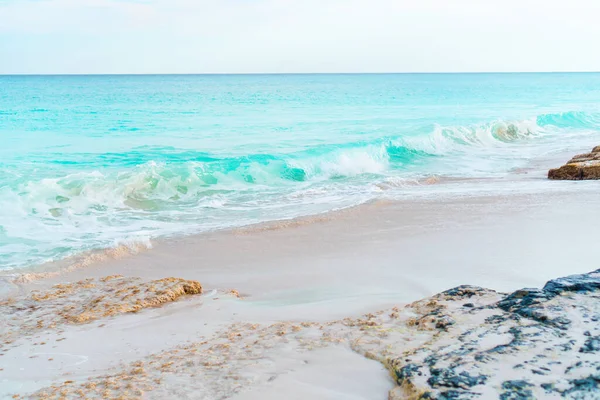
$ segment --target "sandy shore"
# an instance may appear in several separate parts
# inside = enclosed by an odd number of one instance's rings
[[[327,347],[309,343],[317,325],[403,305],[465,283],[508,292],[524,287],[539,287],[552,278],[598,269],[600,223],[600,200],[593,182],[586,183],[560,183],[566,190],[543,194],[521,194],[411,201],[381,201],[336,213],[221,232],[155,242],[153,248],[134,254],[112,253],[97,262],[59,274],[25,276],[5,288],[4,306],[22,312],[0,349],[0,398],[17,393],[26,395],[54,384],[76,385],[106,374],[132,374],[130,362],[148,364],[150,356],[166,364],[174,349],[206,342],[214,347],[236,327],[249,338],[252,324],[258,324],[256,336],[245,344],[246,354],[230,354],[226,365],[208,370],[189,364],[198,376],[185,380],[168,372],[160,379],[160,368],[132,387],[126,397],[151,397],[268,399],[292,392],[287,398],[358,399],[385,398],[394,383],[385,367],[353,350],[348,337]],[[31,322],[49,318],[75,301],[85,305],[94,300],[88,290],[74,289],[48,306],[32,306],[35,296],[47,296],[53,285],[88,280],[102,298],[114,298],[117,290],[99,279],[116,274],[137,279],[130,285],[148,288],[149,282],[171,276],[202,283],[204,294],[183,296],[134,313],[126,312],[100,316],[82,324],[59,318],[54,325],[21,330]],[[45,273],[68,266],[70,262],[44,266]],[[307,335],[293,340],[285,335],[296,328]],[[204,360],[212,353],[199,345],[197,350]],[[64,392],[74,399],[76,392]]]
[[[600,228],[588,221],[597,221],[600,215],[599,200],[593,183],[560,183],[575,190],[555,193],[456,198],[444,200],[426,199],[415,201],[381,201],[337,212],[294,220],[262,224],[234,230],[154,242],[151,250],[141,250],[136,254],[109,251],[107,256],[85,267],[45,279],[35,279],[18,287],[25,291],[63,282],[116,274],[156,279],[172,276],[198,280],[208,289],[236,289],[257,305],[309,309],[312,303],[324,319],[398,302],[407,303],[461,284],[471,284],[503,291],[512,291],[524,286],[538,286],[555,277],[594,270],[600,249],[594,244]],[[78,262],[69,260],[65,263],[43,266],[47,271],[67,267]],[[311,309],[307,315],[316,316]]]

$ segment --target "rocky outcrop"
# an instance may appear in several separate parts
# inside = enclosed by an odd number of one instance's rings
[[[600,146],[596,146],[591,153],[581,154],[574,157],[562,167],[555,169],[551,169],[548,174],[548,179],[559,180],[589,180],[600,179]]]
[[[286,321],[272,324],[234,323],[199,341],[151,355],[130,364],[117,367],[103,375],[57,383],[27,397],[36,399],[61,398],[188,398],[225,399],[260,386],[268,385],[280,375],[306,367],[309,353],[332,346],[346,346],[366,357],[383,363],[398,385],[389,392],[389,400],[452,399],[600,399],[600,270],[590,273],[551,280],[541,289],[523,289],[507,294],[472,286],[461,286],[405,306],[331,322]],[[282,359],[287,367],[283,371],[272,367]]]
[[[88,279],[72,283],[58,284],[47,290],[41,291],[33,291],[25,296],[0,301],[0,314],[4,318],[0,328],[0,350],[17,338],[38,333],[44,330],[55,329],[67,324],[82,324],[105,318],[136,312],[176,301],[184,296],[202,294],[202,287],[199,282],[177,278],[167,278],[145,282],[139,278],[112,275],[97,279]]]
[[[600,399],[600,270],[588,274],[576,275],[550,281],[541,289],[522,289],[508,295],[500,295],[500,300],[487,305],[482,299],[485,291],[472,289],[468,292],[454,289],[438,295],[438,308],[429,312],[439,318],[444,316],[458,322],[451,327],[438,332],[426,346],[402,354],[390,362],[399,386],[395,398],[426,399],[476,399],[498,398],[503,400],[547,398]],[[469,292],[475,295],[464,297]]]

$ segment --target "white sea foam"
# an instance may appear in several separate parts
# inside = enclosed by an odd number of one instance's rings
[[[366,173],[377,174],[384,173],[389,167],[389,156],[384,145],[372,145],[360,148],[347,149],[335,151],[324,156],[312,157],[307,159],[290,161],[290,165],[297,168],[301,168],[306,173],[309,178],[326,179],[334,177],[351,177]]]
[[[557,125],[576,116],[566,114],[560,121],[556,116],[533,119],[461,126],[436,125],[428,132],[347,144],[319,146],[296,153],[246,156],[177,162],[149,161],[128,167],[94,168],[74,172],[71,168],[61,175],[40,177],[8,171],[9,183],[0,187],[0,268],[5,269],[42,262],[97,248],[118,247],[125,241],[145,242],[151,237],[197,232],[316,213],[357,204],[385,195],[443,191],[440,184],[455,179],[501,177],[527,166],[531,159],[564,148],[567,143],[593,142],[597,131],[589,127],[592,122],[580,119],[583,128],[569,129]]]
[[[398,143],[414,150],[436,155],[444,155],[456,151],[475,151],[479,148],[493,148],[506,147],[512,142],[531,139],[545,135],[547,130],[536,123],[535,119],[511,122],[499,121],[487,124],[468,126],[453,126],[447,127],[436,124],[432,133],[428,135],[415,137],[407,136],[402,138]]]

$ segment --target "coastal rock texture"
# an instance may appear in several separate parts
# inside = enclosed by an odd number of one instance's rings
[[[413,352],[404,352],[397,358],[389,361],[400,385],[397,398],[430,399],[471,399],[478,398],[523,399],[549,398],[600,399],[600,270],[589,274],[573,276],[550,281],[541,289],[523,289],[506,296],[496,294],[498,301],[488,302],[495,295],[478,288],[463,287],[444,292],[436,297],[436,304],[420,319],[449,320],[451,324],[438,328],[431,342]]]
[[[51,289],[43,291],[33,291],[25,296],[13,298],[0,302],[0,313],[3,317],[3,322],[0,326],[0,348],[18,338],[45,330],[58,328],[65,324],[81,324],[121,314],[137,312],[145,308],[156,307],[176,300],[185,295],[193,295],[202,293],[202,287],[199,282],[175,278],[167,278],[151,281],[144,281],[140,279],[115,275],[97,279],[88,279],[73,283],[55,285]]]
[[[461,286],[408,305],[365,315],[326,323],[310,322],[280,322],[269,325],[234,322],[212,336],[123,365],[106,374],[83,380],[65,380],[32,394],[29,398],[158,398],[178,398],[227,399],[239,393],[270,385],[277,379],[309,362],[310,354],[332,347],[345,348],[382,363],[398,385],[389,394],[389,399],[536,399],[541,398],[600,399],[600,270],[591,273],[552,280],[541,289],[523,289],[507,295],[478,287]]]
[[[556,169],[551,169],[548,174],[548,179],[559,180],[591,180],[600,179],[600,146],[596,146],[591,153],[582,154],[574,156],[571,160],[561,167]]]

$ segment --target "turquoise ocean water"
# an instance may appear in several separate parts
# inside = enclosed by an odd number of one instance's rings
[[[422,195],[442,195],[449,190],[499,190],[536,160],[570,148],[596,145],[600,138],[600,74],[384,74],[380,75],[214,75],[192,76],[0,76],[0,269],[12,269],[62,258],[86,250],[147,241],[151,238],[191,233],[328,211],[382,197],[403,198]],[[539,180],[540,191],[549,183]],[[533,188],[529,183],[514,187]]]

